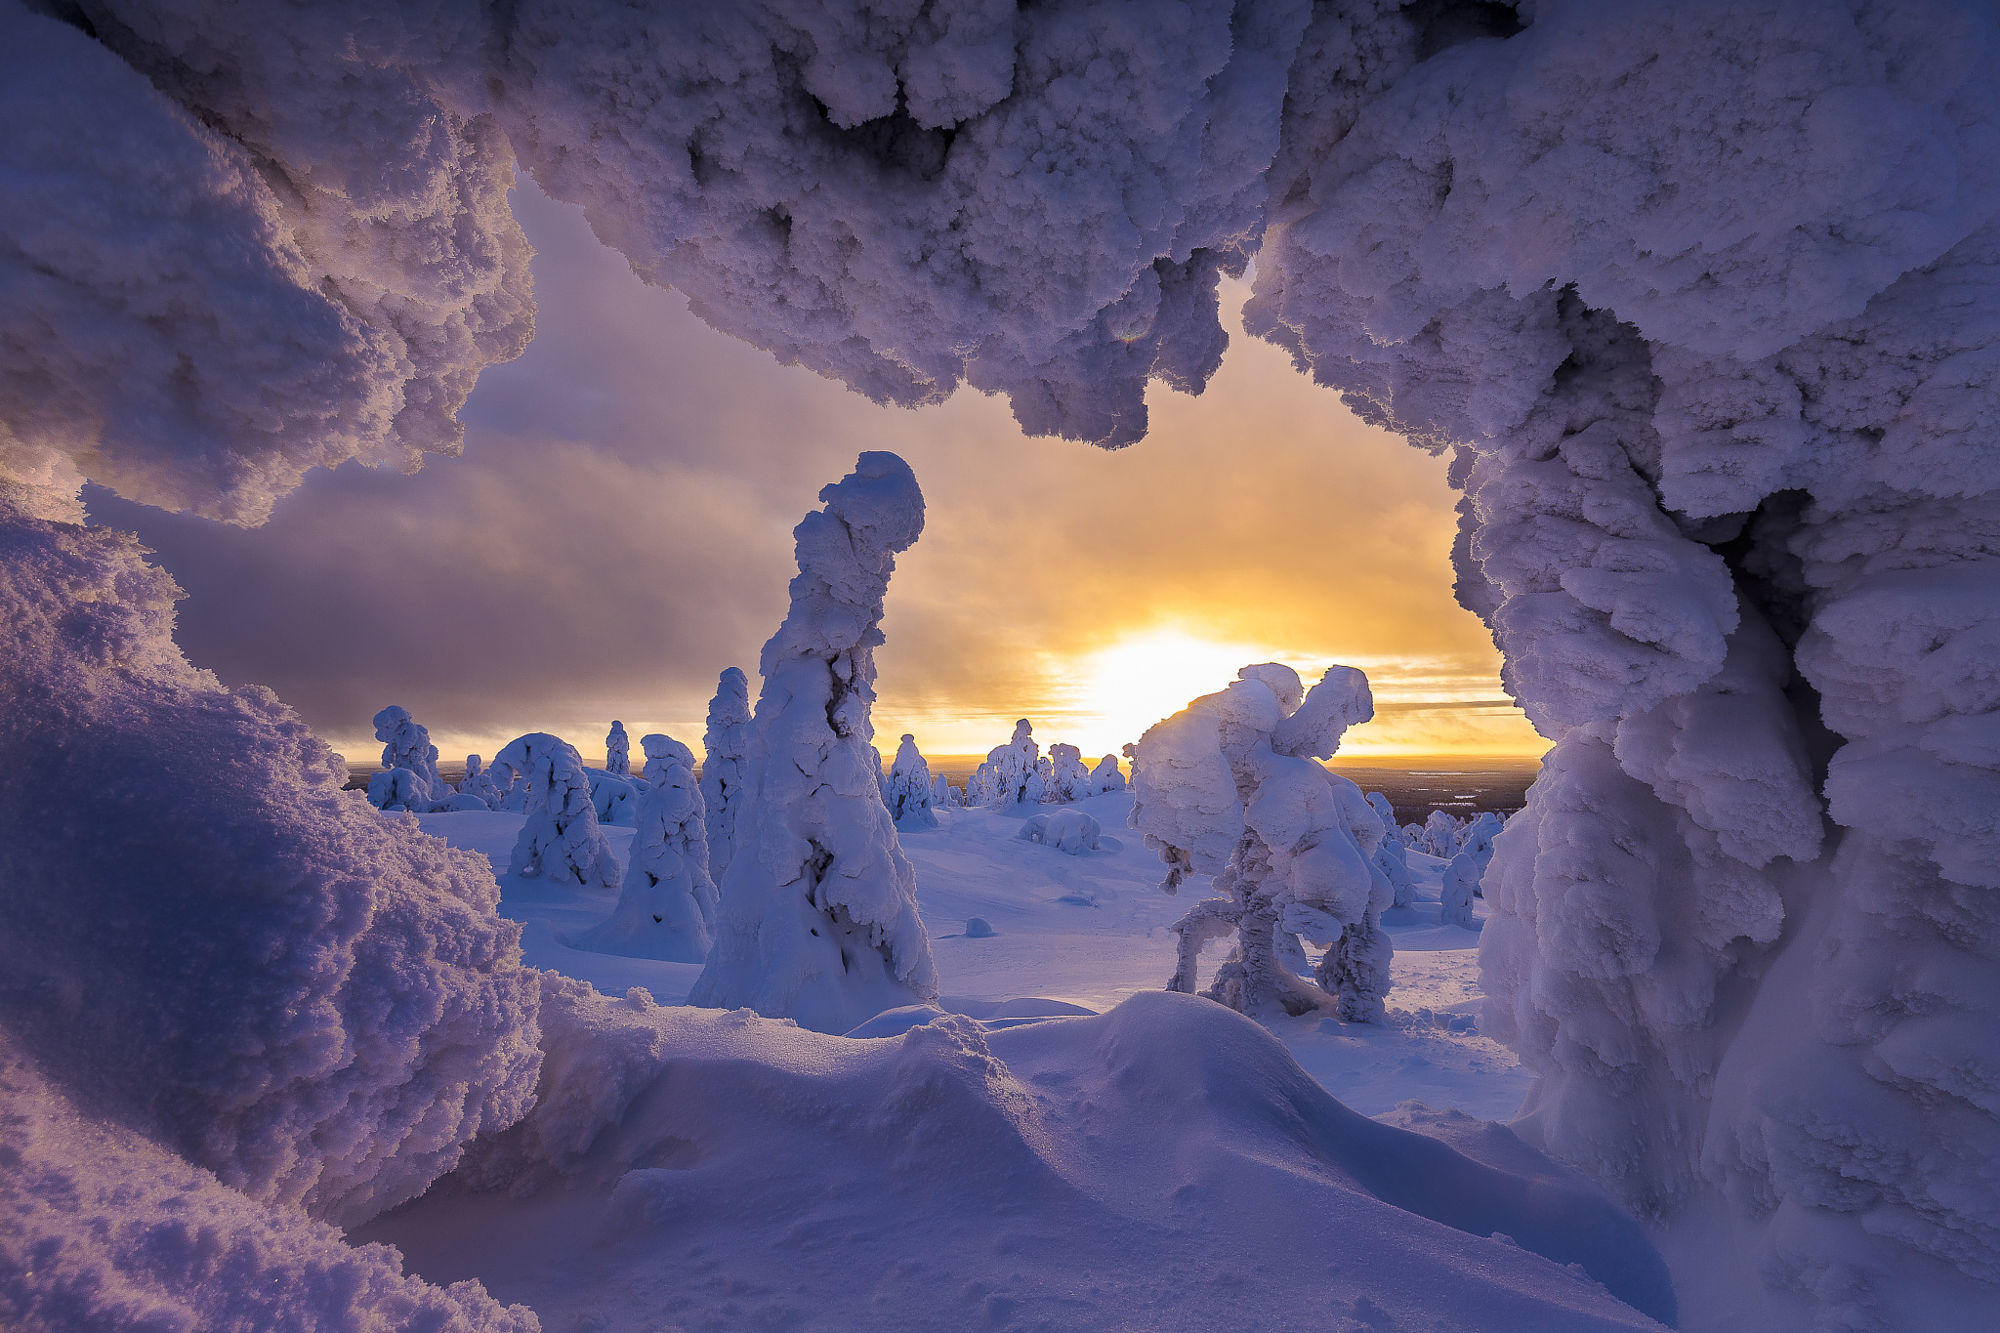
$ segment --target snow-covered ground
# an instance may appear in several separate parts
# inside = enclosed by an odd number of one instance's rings
[[[1195,877],[1175,896],[1160,892],[1161,864],[1124,825],[1132,797],[1122,791],[1078,802],[1107,830],[1103,850],[1078,857],[1016,838],[1023,818],[988,810],[940,809],[938,829],[902,832],[902,846],[917,870],[919,899],[940,979],[943,1008],[992,1022],[996,1014],[1060,1013],[1062,1005],[1102,1013],[1132,993],[1162,989],[1174,967],[1173,922],[1209,890],[1206,877]],[[1275,1030],[1305,1070],[1348,1107],[1365,1115],[1381,1115],[1409,1099],[1491,1121],[1512,1118],[1530,1081],[1510,1051],[1478,1033],[1477,933],[1439,923],[1440,860],[1411,852],[1418,901],[1383,917],[1396,949],[1387,1023],[1362,1025],[1312,1017],[1275,1021]],[[610,995],[641,986],[660,1004],[684,1004],[700,966],[585,952],[564,943],[608,916],[617,891],[554,886],[505,874],[520,814],[471,812],[419,816],[423,828],[490,857],[502,888],[502,913],[523,923],[526,962],[588,981]],[[622,865],[633,833],[630,827],[605,827]],[[993,926],[990,937],[967,937],[964,923],[977,916]]]

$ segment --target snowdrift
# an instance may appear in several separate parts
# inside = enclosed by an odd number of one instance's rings
[[[1348,1317],[1400,1329],[1653,1327],[1611,1292],[1668,1319],[1674,1310],[1664,1268],[1634,1224],[1521,1144],[1505,1167],[1484,1165],[1428,1138],[1366,1120],[1330,1099],[1262,1028],[1204,999],[1149,992],[1099,1016],[1033,1021],[993,1032],[953,1014],[880,1040],[826,1036],[747,1013],[657,1007],[637,991],[613,1002],[580,983],[544,974],[545,1070],[536,1109],[511,1131],[474,1145],[458,1171],[360,1235],[400,1246],[415,1271],[440,1284],[476,1277],[500,1300],[529,1303],[554,1328],[935,1328],[945,1323],[1145,1329],[1338,1326]]]

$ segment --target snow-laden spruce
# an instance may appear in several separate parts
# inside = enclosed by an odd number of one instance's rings
[[[465,765],[465,775],[460,784],[460,794],[476,798],[489,809],[501,808],[505,793],[484,766],[482,756],[476,753],[467,754]]]
[[[794,531],[799,574],[790,582],[790,610],[759,659],[764,682],[751,727],[745,762],[745,803],[724,882],[715,945],[689,999],[698,1006],[750,1008],[821,1031],[843,1032],[886,1008],[935,999],[938,985],[915,896],[915,878],[880,794],[871,715],[883,603],[897,555],[912,546],[924,527],[924,499],[909,466],[892,453],[863,452],[851,474],[819,492],[824,508],[807,515]]]
[[[613,720],[606,738],[606,762],[604,768],[609,775],[622,779],[630,777],[629,740],[622,720]]]
[[[1076,746],[1062,743],[1052,743],[1048,752],[1049,774],[1046,780],[1045,800],[1058,803],[1068,803],[1087,798],[1094,793],[1090,771],[1083,762],[1080,750]]]
[[[954,788],[943,774],[939,774],[932,780],[930,800],[933,809],[948,809],[964,804],[960,789]]]
[[[967,791],[967,804],[1001,808],[1039,805],[1044,799],[1045,789],[1038,743],[1033,739],[1031,723],[1026,719],[1019,719],[1007,744],[992,749],[975,772]]]
[[[618,902],[608,920],[569,941],[574,947],[599,952],[683,962],[702,962],[712,943],[717,904],[717,892],[708,872],[705,814],[695,774],[694,755],[684,744],[658,733],[642,736],[643,775],[649,784],[635,801],[635,832]]]
[[[1106,753],[1091,771],[1089,789],[1092,796],[1124,791],[1127,783],[1116,756]]]
[[[938,821],[932,810],[933,783],[927,763],[917,748],[912,734],[903,734],[887,782],[886,801],[892,818],[900,829],[925,829],[937,827]]]
[[[526,819],[510,856],[509,873],[526,877],[543,876],[552,882],[611,887],[618,882],[617,863],[602,832],[594,808],[589,779],[578,754],[566,741],[539,731],[516,738],[496,755],[491,766],[495,776],[523,786]]]
[[[1408,908],[1414,899],[1414,883],[1407,857],[1409,849],[1405,831],[1397,822],[1392,805],[1382,793],[1366,793],[1366,798],[1383,826],[1383,836],[1374,856],[1375,866],[1390,883],[1392,894],[1391,907]]]
[[[1177,924],[1179,959],[1169,990],[1203,993],[1248,1015],[1336,1010],[1344,1018],[1363,1022],[1383,1016],[1392,946],[1379,921],[1393,890],[1372,861],[1383,835],[1379,817],[1357,787],[1316,762],[1334,754],[1346,729],[1373,718],[1372,698],[1363,673],[1334,665],[1308,693],[1293,670],[1277,663],[1243,667],[1235,682],[1150,728],[1138,743],[1130,821],[1169,868],[1162,888],[1173,893],[1189,873],[1212,875],[1219,896],[1201,901]],[[1202,946],[1234,936],[1235,945],[1205,991],[1196,976]],[[1285,965],[1302,935],[1324,951],[1310,982]]]
[[[628,777],[618,777],[603,769],[586,767],[584,771],[588,784],[593,812],[600,825],[630,825],[640,786],[630,779],[628,762]]]
[[[369,786],[369,799],[380,808],[427,812],[433,803],[442,800],[450,791],[440,777],[437,766],[438,752],[426,728],[414,721],[409,711],[394,704],[379,711],[373,719],[376,740],[383,741],[381,787],[373,780]],[[408,777],[394,777],[400,769]]]
[[[719,886],[723,884],[736,842],[735,831],[746,798],[747,758],[752,717],[745,673],[733,665],[720,672],[717,689],[709,704],[703,741],[704,753],[700,770],[700,790],[705,810],[711,879]]]

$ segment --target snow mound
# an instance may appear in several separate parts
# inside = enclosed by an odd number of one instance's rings
[[[543,999],[548,1053],[540,1098],[519,1126],[482,1142],[454,1176],[361,1236],[398,1243],[420,1275],[478,1276],[502,1299],[529,1301],[551,1327],[936,1328],[942,1307],[1012,1327],[1075,1327],[1114,1310],[1120,1328],[1292,1327],[1307,1313],[1374,1302],[1402,1327],[1595,1329],[1656,1326],[1604,1288],[1666,1318],[1674,1311],[1662,1266],[1634,1224],[1540,1157],[1489,1166],[1426,1137],[1371,1122],[1332,1101],[1263,1028],[1209,1002],[1160,992],[1136,996],[1106,1014],[1033,1021],[991,1032],[965,1016],[915,1011],[929,1020],[873,1041],[827,1036],[746,1014],[655,1007],[636,991],[617,1001],[551,976]]]
[[[1024,822],[1016,835],[1018,839],[1047,846],[1073,856],[1080,856],[1100,849],[1101,827],[1094,817],[1080,810],[1063,809],[1032,815]]]

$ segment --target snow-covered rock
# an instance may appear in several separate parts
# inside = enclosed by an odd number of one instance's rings
[[[1100,849],[1101,825],[1092,815],[1080,810],[1064,809],[1034,814],[1024,821],[1017,835],[1019,839],[1048,846],[1073,856],[1083,855]]]
[[[750,1008],[822,1031],[844,1032],[882,1009],[936,998],[936,977],[915,898],[914,877],[880,794],[871,715],[883,603],[896,556],[916,542],[924,523],[923,496],[907,464],[891,453],[866,452],[847,477],[822,489],[823,508],[808,515],[795,530],[798,566],[787,617],[761,653],[762,686],[746,756],[745,805],[724,881],[715,945],[690,997],[697,1005]]]

